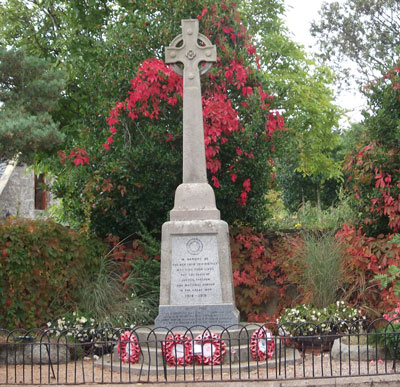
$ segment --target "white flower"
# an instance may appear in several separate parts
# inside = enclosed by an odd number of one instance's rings
[[[86,317],[82,316],[79,321],[83,324],[87,322],[87,321]]]
[[[46,326],[47,325],[50,329],[51,325],[51,322],[47,322]]]

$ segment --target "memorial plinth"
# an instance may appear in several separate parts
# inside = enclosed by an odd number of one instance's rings
[[[198,20],[182,20],[182,35],[177,36],[166,50],[166,63],[170,63],[175,71],[183,77],[183,183],[176,189],[174,206],[170,214],[170,221],[165,223],[162,229],[160,299],[159,314],[155,322],[156,327],[172,328],[179,326],[189,327],[202,325],[207,327],[215,325],[226,327],[239,323],[239,313],[235,306],[228,226],[226,222],[220,220],[220,213],[216,206],[214,191],[207,181],[202,108],[201,101],[200,75],[206,72],[216,60],[216,49],[206,37],[198,32]],[[183,63],[183,71],[176,63]],[[198,68],[201,62],[206,62],[205,66]]]
[[[235,307],[228,228],[227,223],[220,220],[172,221],[164,224],[162,230],[161,271],[160,301],[159,314],[156,320],[156,326],[171,328],[179,326],[191,327],[197,325],[208,327],[214,325],[226,327],[238,324],[238,312]]]

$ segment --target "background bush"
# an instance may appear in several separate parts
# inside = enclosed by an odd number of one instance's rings
[[[83,234],[74,231],[50,221],[39,220],[9,219],[0,223],[0,327],[5,328],[12,328],[19,327],[30,328],[40,326],[59,315],[61,311],[78,301],[78,291],[82,285],[82,277],[89,276],[91,272],[98,270],[99,259],[104,253],[104,245],[97,240],[89,239]]]

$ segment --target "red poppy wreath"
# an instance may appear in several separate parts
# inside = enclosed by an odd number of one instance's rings
[[[129,331],[125,331],[121,336],[118,341],[118,347],[117,347],[120,358],[123,363],[137,363],[139,359],[140,353],[140,348],[137,339],[134,334]]]
[[[168,335],[166,339],[162,344],[162,352],[165,359],[168,364],[172,366],[175,365],[186,365],[191,364],[193,359],[192,344],[191,340],[188,336],[181,334]]]
[[[275,344],[270,332],[264,328],[260,328],[253,333],[251,337],[250,344],[250,349],[253,360],[261,360],[272,359],[274,352],[275,348]]]
[[[219,335],[215,333],[206,332],[199,335],[195,338],[195,358],[198,364],[202,364],[217,365],[223,362],[223,359],[226,352],[226,345]]]

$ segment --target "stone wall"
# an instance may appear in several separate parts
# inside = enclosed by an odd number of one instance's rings
[[[16,166],[8,180],[3,190],[0,195],[0,217],[4,217],[8,215],[18,216],[30,218],[34,218],[37,217],[37,212],[34,207],[34,175],[33,171],[27,172],[26,166]]]

